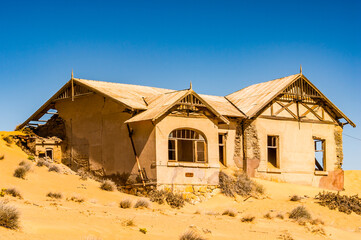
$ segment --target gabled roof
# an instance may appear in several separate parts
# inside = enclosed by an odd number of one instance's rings
[[[226,98],[230,101],[242,112],[249,117],[253,117],[257,113],[274,98],[285,88],[301,75],[296,74],[286,77],[277,79],[270,81],[252,85],[235,92],[226,96]]]
[[[301,78],[307,82],[321,97],[325,104],[329,106],[331,110],[339,120],[340,119],[344,118],[351,126],[355,127],[356,125],[339,109],[319,90],[301,73],[277,79],[249,86],[231,94],[227,95],[226,98],[231,102],[241,111],[248,117],[251,118],[258,114],[266,106],[284,90],[297,80]]]
[[[150,120],[154,121],[162,116],[175,105],[181,102],[181,100],[185,98],[189,95],[193,95],[195,97],[216,116],[224,122],[228,124],[229,122],[227,118],[226,118],[219,112],[213,107],[215,106],[219,109],[221,108],[215,100],[211,102],[207,101],[202,97],[207,95],[200,96],[191,89],[186,90],[176,91],[162,94],[147,101],[149,105],[147,110],[136,115],[130,119],[128,119],[125,123],[137,122],[142,121]],[[230,105],[234,108],[230,112],[231,115],[236,115],[239,117],[243,117],[239,111],[230,104],[227,100],[223,98],[223,103],[228,102],[226,103]],[[223,110],[223,111],[224,114],[227,111]],[[209,98],[213,96],[207,96]]]

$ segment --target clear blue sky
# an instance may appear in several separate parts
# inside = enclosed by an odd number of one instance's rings
[[[0,106],[0,130],[11,130],[29,116],[69,79],[72,67],[76,77],[99,80],[146,85],[176,89],[186,89],[191,81],[196,92],[217,95],[225,95],[251,84],[298,73],[302,63],[304,74],[359,126],[355,129],[346,124],[344,133],[361,139],[361,1],[165,1],[0,1],[0,79],[1,83]],[[361,141],[344,136],[344,169],[361,169]]]

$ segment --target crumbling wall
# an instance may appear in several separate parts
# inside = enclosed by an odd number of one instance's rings
[[[234,154],[233,158],[235,163],[237,167],[242,168],[243,168],[243,163],[242,165],[243,160],[242,143],[242,126],[241,121],[237,121],[236,128],[235,138],[234,149]]]
[[[252,121],[247,121],[243,124],[245,124],[245,128],[244,130],[246,149],[245,147],[246,157],[248,159],[260,159],[260,148],[259,139],[256,127],[255,126]]]
[[[334,131],[334,135],[336,148],[336,158],[335,169],[341,169],[343,162],[343,142],[342,135],[343,129],[339,126],[337,126]]]
[[[65,128],[65,124],[63,119],[57,115],[53,115],[44,125],[41,125],[33,130],[34,133],[39,136],[44,138],[51,137],[57,137],[63,140],[64,140],[66,135]]]

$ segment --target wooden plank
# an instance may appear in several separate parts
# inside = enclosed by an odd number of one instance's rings
[[[282,108],[275,113],[275,115],[277,115],[284,110],[285,110],[289,113],[296,119],[298,119],[298,117],[289,109],[287,108],[290,106],[295,102],[289,102],[289,103],[285,105],[277,101],[277,102]]]
[[[323,119],[322,117],[317,114],[317,113],[313,110],[319,106],[317,105],[315,105],[311,107],[311,108],[301,102],[301,103],[304,107],[308,109],[302,116],[306,116],[308,114],[307,111],[310,112],[315,115],[318,119],[322,121]]]

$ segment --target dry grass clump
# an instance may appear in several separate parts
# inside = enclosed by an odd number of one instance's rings
[[[54,171],[55,172],[60,173],[61,170],[60,169],[57,165],[51,165],[48,170],[50,172]]]
[[[124,223],[125,226],[135,226],[135,224],[134,219],[127,219]]]
[[[0,202],[0,226],[11,229],[15,229],[19,228],[19,215],[20,215],[18,211],[15,207],[8,205],[2,202]]]
[[[2,139],[8,144],[12,144],[13,143],[13,139],[9,136],[4,136]]]
[[[24,166],[20,166],[16,168],[14,172],[13,176],[18,178],[25,179],[25,177],[28,171],[29,170],[24,167]]]
[[[192,230],[190,230],[186,232],[181,235],[179,239],[182,240],[207,240],[201,236],[196,232]]]
[[[295,208],[290,212],[289,218],[297,220],[303,219],[301,220],[309,220],[311,219],[311,215],[308,211],[304,206],[299,206]]]
[[[19,165],[20,166],[24,167],[28,172],[30,170],[32,165],[28,161],[24,160],[20,162]]]
[[[235,195],[248,196],[254,194],[264,194],[265,190],[263,186],[251,180],[245,173],[239,174],[234,176],[236,177],[232,177],[221,171],[219,174],[219,181],[221,192],[227,196],[234,197]]]
[[[7,188],[9,189],[5,189],[3,190],[5,194],[10,195],[13,197],[19,197],[17,198],[22,199],[22,196],[20,192],[15,188]]]
[[[290,201],[300,201],[302,198],[301,197],[297,195],[293,195],[290,199]]]
[[[0,160],[4,160],[5,156],[4,155],[0,155]]]
[[[185,203],[185,202],[182,195],[177,193],[169,192],[163,190],[157,191],[159,190],[154,190],[149,193],[150,201],[155,202],[159,203],[157,204],[163,204],[164,202],[168,202],[166,203],[173,208],[179,208],[184,207]]]
[[[49,192],[46,196],[51,198],[60,199],[63,197],[62,194],[63,193]]]
[[[309,222],[313,225],[321,225],[319,224],[324,225],[324,221],[318,218],[312,220]]]
[[[31,155],[29,155],[28,158],[28,160],[34,161],[35,159],[35,157]]]
[[[243,222],[248,222],[249,223],[254,221],[255,219],[255,217],[250,215],[244,217],[240,220]]]
[[[294,238],[288,233],[284,233],[286,234],[281,234],[279,237],[279,239],[284,240],[294,240]]]
[[[117,187],[116,187],[115,183],[110,180],[106,180],[104,181],[103,181],[100,187],[103,190],[108,191],[112,191],[116,190]]]
[[[139,199],[134,206],[134,208],[149,208],[150,206],[150,204],[148,200],[146,199],[145,199],[141,198],[143,199]]]
[[[139,228],[139,231],[144,234],[148,233],[147,232],[147,229],[145,228]]]
[[[36,166],[41,167],[43,166],[50,167],[50,163],[47,161],[41,158],[41,159],[38,160],[36,164]]]
[[[68,201],[72,201],[78,203],[82,203],[86,200],[84,198],[80,196],[75,195],[71,197],[66,199]]]
[[[130,208],[132,204],[132,203],[130,199],[123,199],[125,200],[121,200],[119,206],[121,208],[125,208],[123,209],[127,208]]]
[[[283,219],[284,219],[284,218],[283,214],[279,213],[276,215],[276,218]]]
[[[225,210],[222,214],[222,215],[226,215],[231,217],[235,217],[237,214],[237,212],[232,209],[229,209]]]
[[[272,219],[273,218],[270,213],[268,213],[264,215],[264,218],[268,219]]]
[[[359,215],[361,215],[361,198],[356,195],[350,196],[344,195],[340,195],[338,191],[338,193],[327,192],[323,191],[325,192],[320,193],[314,198],[318,199],[318,202],[316,202],[322,206],[326,206],[330,209],[333,210],[337,209],[341,212],[343,212],[347,214],[352,214],[350,213],[354,212]]]

